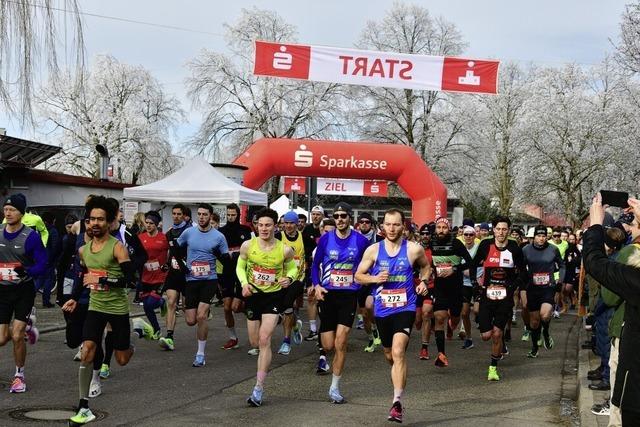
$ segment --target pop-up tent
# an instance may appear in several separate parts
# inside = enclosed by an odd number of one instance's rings
[[[161,202],[178,202],[186,204],[205,202],[217,205],[232,203],[267,206],[267,195],[263,193],[242,186],[224,176],[202,158],[195,158],[188,161],[182,168],[170,175],[158,181],[145,185],[124,189],[123,195],[125,200],[134,201]]]
[[[289,209],[289,198],[285,195],[280,196],[275,202],[271,203],[269,207],[277,212],[279,217],[282,216],[291,209]],[[303,214],[308,217],[309,215],[307,211],[297,206],[292,210],[298,214]]]

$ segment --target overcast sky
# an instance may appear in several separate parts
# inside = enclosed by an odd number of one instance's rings
[[[351,47],[356,42],[367,20],[380,20],[393,4],[389,0],[330,0],[318,1],[284,0],[280,1],[240,0],[227,1],[111,0],[81,0],[82,12],[214,33],[210,34],[183,31],[84,15],[86,49],[89,60],[99,54],[111,54],[122,62],[144,66],[163,83],[166,89],[183,101],[183,108],[189,111],[190,107],[184,95],[185,63],[203,48],[224,52],[223,23],[233,23],[239,16],[241,9],[253,7],[275,10],[288,22],[297,26],[299,43]],[[627,2],[618,0],[540,0],[533,2],[498,0],[471,1],[432,0],[428,1],[406,1],[427,7],[433,16],[442,16],[457,26],[469,44],[466,56],[516,61],[524,65],[531,62],[539,65],[558,66],[568,63],[595,64],[613,50],[611,42],[617,39],[621,14]],[[189,122],[179,128],[179,139],[186,139],[199,125],[199,113],[190,111]],[[0,127],[6,127],[10,136],[34,137],[31,131],[21,129],[14,123],[5,124],[0,113]]]

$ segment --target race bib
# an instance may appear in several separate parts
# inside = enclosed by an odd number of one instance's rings
[[[88,274],[96,277],[96,283],[89,283],[88,286],[89,289],[100,292],[109,290],[109,286],[105,284],[98,283],[99,278],[107,277],[107,272],[104,270],[94,269],[88,268]]]
[[[262,286],[270,286],[276,283],[276,269],[270,269],[262,268],[257,266],[253,266],[253,272],[254,284]]]
[[[441,263],[436,266],[436,272],[438,276],[440,276],[444,274],[453,273],[453,265],[450,263]]]
[[[172,269],[176,270],[180,270],[180,266],[178,262],[175,258],[171,258],[171,265]]]
[[[506,298],[507,296],[507,291],[505,287],[499,286],[489,286],[487,289],[486,293],[488,298],[492,300],[502,300]]]
[[[396,308],[405,306],[408,303],[406,291],[405,289],[384,289],[380,292],[380,296],[383,307],[388,308]]]
[[[15,271],[15,268],[21,266],[21,263],[17,262],[11,262],[7,263],[0,263],[0,280],[9,281],[14,281],[20,279]]]
[[[209,275],[211,271],[209,263],[205,261],[193,261],[191,264],[191,272],[193,277],[202,277],[207,276]]]
[[[338,287],[348,287],[352,285],[353,281],[353,274],[351,270],[331,270],[330,277],[330,282],[331,286]]]
[[[70,295],[72,292],[74,282],[73,278],[65,277],[64,276],[63,285],[63,295]]]
[[[533,276],[533,284],[537,286],[544,286],[549,284],[550,282],[550,274],[548,273],[534,273]]]
[[[160,266],[159,261],[154,259],[155,260],[149,260],[146,264],[145,262],[144,266],[147,271],[156,271],[160,269]]]

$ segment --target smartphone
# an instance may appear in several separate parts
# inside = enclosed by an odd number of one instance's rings
[[[600,190],[602,198],[602,204],[612,206],[614,207],[627,208],[629,207],[628,202],[629,195],[627,192],[623,192],[604,190]]]

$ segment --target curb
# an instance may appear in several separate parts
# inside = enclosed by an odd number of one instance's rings
[[[578,397],[580,424],[583,427],[598,427],[598,423],[595,415],[591,413],[591,408],[594,404],[594,394],[588,387],[589,383],[587,376],[590,367],[589,354],[590,350],[580,349],[579,354],[578,381],[579,385],[578,390]],[[580,326],[579,339],[578,345],[582,343],[585,336],[585,331],[581,324]]]

